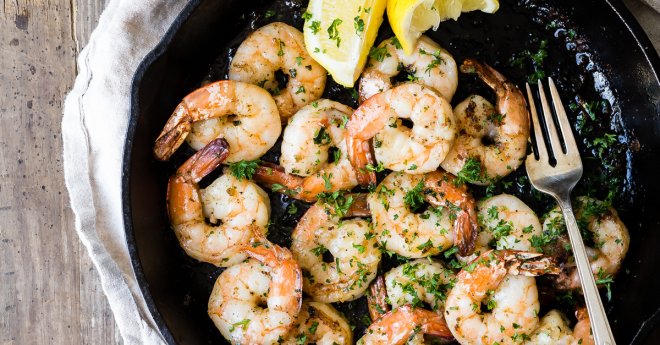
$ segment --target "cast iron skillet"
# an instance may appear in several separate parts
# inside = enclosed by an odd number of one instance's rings
[[[648,39],[623,4],[617,0],[548,1],[504,0],[497,15],[471,13],[462,16],[458,22],[447,22],[429,35],[450,51],[459,63],[465,57],[474,56],[493,65],[521,86],[535,67],[529,64],[517,65],[510,62],[526,49],[535,52],[543,39],[549,40],[544,72],[557,80],[565,102],[606,98],[610,105],[598,110],[599,118],[592,132],[581,133],[581,149],[586,156],[598,153],[587,142],[605,131],[616,132],[619,143],[603,153],[610,165],[600,176],[591,174],[604,166],[587,159],[587,182],[592,183],[596,180],[615,181],[615,203],[630,230],[632,239],[629,254],[613,288],[613,298],[606,306],[618,344],[656,344],[660,339],[656,325],[660,319],[660,280],[658,274],[660,239],[660,185],[657,172],[660,166],[660,86],[658,75],[660,60]],[[206,306],[213,283],[221,270],[192,260],[183,253],[168,225],[165,203],[166,179],[191,152],[184,145],[169,163],[156,162],[152,154],[153,142],[176,104],[203,80],[216,80],[225,78],[227,58],[249,31],[277,19],[301,27],[302,0],[279,1],[194,0],[186,7],[156,49],[144,59],[133,80],[132,113],[125,149],[123,172],[123,205],[128,244],[140,286],[154,319],[168,342],[174,344],[226,343],[206,314]],[[297,214],[291,217],[284,211],[289,200],[277,195],[272,195],[275,241],[287,245],[287,232],[306,208],[302,204]],[[524,174],[523,168],[510,178],[513,185],[504,190],[518,195],[540,212],[550,205],[517,182]],[[488,93],[474,78],[461,76],[454,104],[471,92]],[[325,95],[356,107],[348,91],[330,82]],[[365,310],[355,302],[339,306],[360,329],[359,319]],[[586,116],[585,112],[571,111],[571,116],[577,124]],[[392,35],[385,23],[378,40]],[[602,198],[607,191],[604,187],[592,191]],[[263,16],[269,9],[274,11],[275,17]],[[273,152],[266,159],[275,160],[277,152]]]

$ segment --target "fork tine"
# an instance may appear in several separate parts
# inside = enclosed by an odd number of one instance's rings
[[[526,87],[530,110],[532,123],[533,123],[535,137],[536,147],[536,151],[539,157],[539,161],[547,163],[549,158],[548,154],[546,149],[542,131],[540,124],[540,119],[538,116],[533,96],[530,87],[529,83],[526,83]]]
[[[558,120],[560,128],[565,145],[566,150],[566,154],[574,158],[580,159],[579,153],[577,147],[572,130],[570,123],[568,121],[566,113],[562,102],[558,93],[558,91],[552,78],[549,78],[549,85],[550,91],[552,98],[553,103]]]
[[[548,136],[552,151],[556,159],[560,156],[564,154],[555,124],[552,116],[552,112],[546,97],[544,88],[541,81],[539,79],[538,85],[540,97],[540,101],[542,106]]]

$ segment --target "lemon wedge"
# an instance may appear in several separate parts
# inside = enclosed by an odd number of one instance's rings
[[[499,4],[498,0],[463,0],[462,12],[468,12],[472,11],[479,10],[486,13],[492,13],[496,12],[499,8]]]
[[[441,21],[449,19],[458,19],[462,12],[467,12],[476,10],[480,10],[489,13],[494,13],[499,8],[499,4],[498,0],[387,0],[387,11],[389,22],[405,53],[409,55],[412,54],[417,41],[423,32],[431,28],[437,29]]]
[[[369,51],[375,40],[379,27],[382,22],[387,0],[311,0],[304,15],[305,23],[303,31],[306,48],[312,57],[328,71],[335,81],[346,87],[353,87],[366,62]]]

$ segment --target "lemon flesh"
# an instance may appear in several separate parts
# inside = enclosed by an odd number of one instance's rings
[[[306,48],[312,57],[328,71],[335,81],[346,87],[352,87],[359,76],[366,62],[369,51],[375,40],[379,27],[382,22],[386,4],[386,0],[311,0],[305,14],[305,23],[303,31]]]
[[[464,12],[479,10],[489,13],[493,13],[499,8],[499,4],[498,0],[387,0],[387,11],[389,22],[395,34],[399,40],[404,51],[408,55],[412,54],[417,41],[421,34],[430,28],[437,29],[441,21],[452,19],[456,20]]]

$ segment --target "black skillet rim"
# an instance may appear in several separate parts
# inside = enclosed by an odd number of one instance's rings
[[[162,39],[154,49],[146,55],[138,67],[132,81],[131,88],[130,115],[123,155],[122,170],[122,196],[123,218],[130,258],[140,289],[153,319],[167,343],[173,345],[177,344],[173,336],[164,321],[150,293],[149,286],[141,266],[135,239],[132,221],[132,206],[130,196],[130,178],[131,156],[139,112],[139,86],[149,66],[165,52],[178,30],[203,0],[191,0],[174,20]],[[632,14],[621,0],[603,0],[610,7],[626,27],[641,49],[658,84],[660,85],[660,77],[658,73],[660,69],[660,58],[648,36]],[[652,327],[658,323],[656,312],[643,328]],[[639,336],[643,336],[645,329],[641,329],[633,339],[633,344]]]

